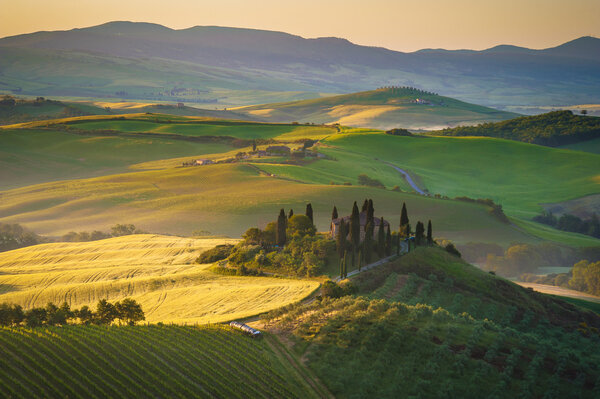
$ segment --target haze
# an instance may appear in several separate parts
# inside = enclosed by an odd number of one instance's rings
[[[593,0],[519,0],[490,1],[472,0],[430,0],[426,2],[395,0],[373,0],[367,3],[356,0],[305,1],[259,0],[251,2],[240,0],[205,1],[199,0],[173,0],[168,2],[133,0],[55,0],[51,2],[35,0],[21,0],[17,2],[2,1],[2,12],[0,16],[0,37],[45,30],[64,30],[95,25],[114,20],[123,20],[152,22],[178,29],[199,25],[213,25],[243,27],[282,31],[307,37],[333,36],[346,38],[358,44],[380,46],[402,51],[413,51],[424,48],[468,49],[484,49],[500,44],[511,44],[534,48],[548,48],[584,35],[600,36],[600,2]]]

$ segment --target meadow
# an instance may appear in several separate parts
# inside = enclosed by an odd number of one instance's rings
[[[148,322],[203,323],[214,323],[252,316],[303,299],[319,287],[315,281],[282,279],[270,277],[241,277],[216,274],[209,270],[211,265],[198,265],[194,261],[202,251],[220,244],[237,242],[229,239],[191,239],[146,234],[126,236],[91,242],[42,244],[17,250],[0,253],[0,301],[18,304],[26,308],[45,305],[49,302],[57,303],[68,302],[72,307],[93,306],[101,299],[116,300],[130,297],[141,303]]]
[[[39,329],[11,328],[0,328],[0,388],[3,396],[17,398],[45,397],[118,398],[144,397],[199,398],[226,397],[230,398],[263,397],[311,398],[318,397],[302,377],[266,340],[254,340],[228,327],[215,325],[209,326],[156,325],[130,326],[85,326],[77,325]]]

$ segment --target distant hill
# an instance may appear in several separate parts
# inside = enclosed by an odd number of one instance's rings
[[[596,89],[600,84],[600,39],[585,37],[546,50],[534,50],[511,46],[500,46],[482,51],[423,50],[412,53],[404,53],[376,47],[360,46],[339,38],[308,39],[280,32],[209,26],[199,26],[187,29],[175,30],[149,23],[112,22],[97,26],[66,31],[40,32],[0,39],[0,90],[7,93],[39,95],[142,99],[149,100],[184,100],[207,104],[244,105],[287,100],[281,94],[288,91],[288,100],[313,97],[318,93],[348,93],[388,85],[408,85],[430,90],[439,90],[441,94],[476,103],[495,106],[520,104],[539,105],[600,103],[600,95]]]
[[[486,121],[498,121],[515,117],[517,114],[502,111],[482,106],[467,103],[451,98],[409,87],[389,87],[375,90],[344,95],[291,102],[260,105],[244,107],[233,109],[237,112],[246,114],[251,118],[259,118],[273,122],[288,122],[295,121],[319,123],[338,123],[348,126],[388,129],[398,127],[414,129],[438,129],[442,127],[482,123]]]
[[[600,118],[596,117],[575,115],[570,111],[555,111],[539,115],[522,117],[500,122],[483,124],[476,126],[464,126],[433,132],[434,135],[455,136],[484,136],[508,139],[554,147],[567,145],[600,138]]]

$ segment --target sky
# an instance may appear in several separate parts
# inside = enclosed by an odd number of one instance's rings
[[[177,29],[200,25],[230,26],[282,31],[308,38],[329,36],[342,37],[361,45],[379,46],[401,51],[413,51],[424,48],[467,49],[484,49],[500,44],[510,44],[533,48],[552,47],[582,36],[600,37],[600,0],[369,0],[152,0],[0,0],[0,37],[45,30],[65,30],[95,25],[116,20],[151,22]]]

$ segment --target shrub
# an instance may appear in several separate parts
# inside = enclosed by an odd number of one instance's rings
[[[200,254],[200,256],[196,259],[196,263],[202,264],[209,263],[213,263],[225,259],[230,256],[234,248],[234,246],[230,244],[225,244],[219,245],[211,249],[207,250]]]
[[[385,188],[385,186],[378,180],[371,178],[365,174],[360,174],[358,177],[358,183],[361,185],[380,188]]]

